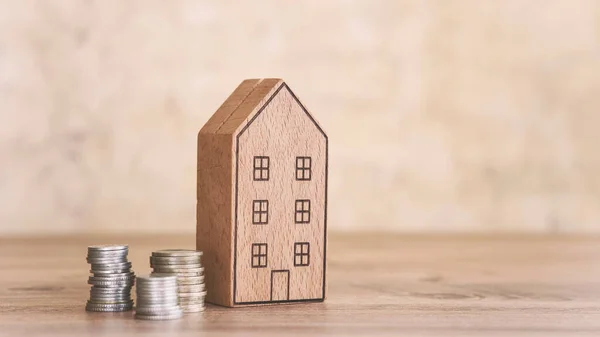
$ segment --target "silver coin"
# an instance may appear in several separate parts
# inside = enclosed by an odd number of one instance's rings
[[[105,275],[99,276],[93,275],[95,276],[89,276],[89,279],[93,280],[102,281],[132,281],[136,279],[135,275],[131,275],[127,276],[128,275],[118,276],[111,276]]]
[[[133,271],[129,268],[125,268],[127,269],[119,269],[99,270],[90,270],[89,272],[97,276],[103,276],[116,274],[120,274],[129,273]]]
[[[198,300],[194,301],[181,301],[178,303],[180,307],[193,306],[197,306],[202,305],[203,307],[204,303],[204,300]]]
[[[121,307],[115,308],[117,307],[110,308],[90,307],[86,306],[85,310],[91,312],[124,312],[129,311],[133,309],[133,305],[131,306],[127,306]]]
[[[175,276],[183,277],[190,276],[200,276],[204,275],[204,268],[194,268],[196,269],[190,268],[183,269],[175,268],[171,268],[155,267],[153,268],[154,272],[162,274],[169,274]]]
[[[167,293],[155,292],[150,292],[146,291],[142,292],[136,291],[136,295],[138,299],[138,300],[149,301],[169,300],[173,299],[177,299],[177,292],[175,291]]]
[[[204,303],[205,299],[205,296],[191,296],[189,297],[179,297],[179,304],[182,305],[189,304],[193,304]]]
[[[182,257],[189,256],[196,256],[198,257],[203,255],[202,251],[193,250],[185,249],[164,249],[166,250],[161,250],[152,252],[152,256],[161,257],[171,257],[184,256]]]
[[[128,273],[110,274],[101,275],[97,275],[89,276],[89,278],[91,278],[99,280],[126,280],[135,279],[136,275],[132,272]]]
[[[124,281],[104,281],[92,280],[88,279],[88,284],[94,286],[98,288],[120,288],[127,287],[131,288],[135,285],[135,281],[134,280]]]
[[[105,260],[126,259],[127,259],[128,255],[128,254],[128,251],[120,252],[118,254],[114,253],[89,254],[85,257],[89,264],[90,262],[94,260],[98,260],[100,261]]]
[[[156,294],[162,296],[168,296],[172,294],[177,294],[177,287],[175,286],[163,287],[141,287],[137,286],[136,293],[140,295],[151,295]]]
[[[167,283],[176,281],[176,277],[171,275],[161,274],[151,274],[153,275],[145,276],[139,276],[140,281],[145,284],[146,283],[154,283],[158,284],[163,282],[167,282]]]
[[[151,283],[145,282],[147,283],[142,282],[138,282],[139,285],[141,285],[141,288],[155,289],[172,288],[176,288],[177,284],[176,282],[153,283]]]
[[[131,299],[128,300],[122,303],[110,304],[97,304],[100,306],[107,306],[114,305],[119,306],[117,305],[133,304],[133,300]],[[92,300],[88,300],[87,303],[88,304],[95,304]]]
[[[91,294],[90,296],[90,300],[92,300],[92,301],[97,299],[102,300],[115,300],[124,299],[124,301],[128,301],[132,299],[130,294]]]
[[[173,299],[166,301],[168,300],[162,301],[149,301],[138,298],[136,302],[138,307],[143,308],[141,307],[146,307],[151,308],[159,306],[174,306],[179,305],[178,301]]]
[[[131,289],[132,288],[128,287],[124,289],[126,290],[120,290],[123,288],[103,288],[108,290],[119,289],[115,291],[105,291],[107,292],[98,291],[98,289],[103,289],[101,288],[97,288],[93,290],[90,290],[90,295],[93,296],[126,296],[124,295],[130,296],[131,294]]]
[[[103,297],[107,298],[112,297],[127,297],[131,298],[132,293],[128,292],[108,293],[104,293],[90,292],[90,297]]]
[[[203,284],[204,282],[204,276],[197,276],[187,277],[179,276],[178,275],[177,280],[178,285],[190,285]]]
[[[118,304],[125,303],[131,300],[132,299],[128,297],[120,298],[101,298],[91,297],[90,301],[95,304]]]
[[[128,262],[127,257],[103,258],[93,258],[87,257],[85,261],[89,263],[87,264],[96,264],[94,265],[101,264],[115,264],[124,263]]]
[[[190,269],[197,269],[202,268],[202,264],[151,264],[151,267],[155,268],[166,269],[164,270]]]
[[[205,288],[204,284],[200,284],[202,285],[182,285],[178,286],[178,293],[194,293],[201,292],[205,290]]]
[[[132,277],[136,276],[134,272],[131,270],[126,270],[128,271],[120,272],[121,273],[114,272],[108,273],[102,272],[98,273],[98,272],[93,273],[95,277],[125,277],[129,276]]]
[[[184,312],[181,311],[167,315],[144,315],[138,314],[136,313],[134,317],[137,319],[146,320],[169,320],[180,319],[183,315],[183,313]]]
[[[176,293],[177,288],[177,284],[164,284],[154,285],[144,284],[140,285],[138,281],[137,291],[142,292],[168,292],[175,291]]]
[[[197,305],[202,304],[205,302],[204,297],[195,297],[193,298],[180,298],[178,303],[180,306],[191,305]]]
[[[144,285],[153,286],[166,286],[175,285],[177,284],[177,280],[175,275],[172,275],[173,279],[163,280],[150,281],[142,279],[139,276],[138,279],[140,280],[140,284]]]
[[[177,279],[176,275],[173,273],[165,273],[157,272],[153,271],[150,275],[149,277],[152,278],[170,278],[175,277],[175,281]]]
[[[137,291],[154,292],[169,292],[177,289],[177,284],[141,284],[141,286],[139,282],[138,283]]]
[[[109,288],[100,288],[92,287],[92,289],[90,289],[90,295],[100,295],[104,296],[115,295],[131,295],[131,287]]]
[[[108,281],[106,282],[115,281],[133,281],[137,278],[136,277],[135,275],[121,275],[117,274],[118,275],[91,275],[87,278],[90,280],[101,281]]]
[[[92,293],[107,294],[112,293],[116,293],[131,292],[132,287],[130,286],[124,285],[126,286],[116,287],[109,287],[111,288],[103,287],[99,287],[93,286],[90,288],[90,292]]]
[[[100,308],[102,307],[90,307],[86,306],[86,311],[95,312],[124,312],[129,311],[133,309],[133,305],[130,306],[118,307]]]
[[[144,291],[136,291],[136,296],[141,299],[155,300],[160,299],[164,299],[177,298],[177,293],[176,291],[165,293],[158,292]]]
[[[88,301],[86,305],[86,309],[121,309],[127,308],[131,309],[133,306],[133,301],[126,302],[122,303],[97,303]]]
[[[174,265],[197,264],[201,264],[201,258],[196,256],[150,256],[150,265]]]
[[[171,264],[173,265],[154,265],[150,266],[156,271],[156,269],[165,270],[167,274],[168,273],[181,270],[182,272],[197,271],[203,270],[203,268],[201,264],[187,264],[175,265]]]
[[[134,282],[135,280],[135,276],[131,276],[111,277],[90,276],[87,280],[93,282],[92,285],[96,282]]]
[[[139,304],[136,308],[136,313],[138,313],[144,315],[164,315],[172,313],[181,310],[178,305],[169,306],[157,307],[140,307]]]
[[[190,271],[188,272],[178,271],[176,272],[172,272],[171,276],[172,275],[179,277],[177,278],[188,277],[193,277],[204,276],[204,271]],[[164,270],[160,270],[156,272],[165,273],[165,271]]]
[[[113,270],[117,270],[130,269],[132,265],[131,262],[124,262],[120,263],[107,263],[95,264],[91,264],[91,268],[92,272],[96,271]]]
[[[88,251],[103,251],[101,252],[110,251],[115,251],[128,250],[128,245],[90,245],[92,246],[88,246]]]
[[[203,304],[201,305],[190,305],[180,306],[181,310],[185,313],[191,313],[202,312],[205,310],[205,306]]]
[[[177,305],[179,304],[167,303],[162,303],[144,304],[146,303],[139,304],[138,302],[137,307],[141,308],[145,308],[149,310],[151,309],[164,310],[171,309],[179,306]]]
[[[103,281],[95,280],[90,277],[90,279],[88,279],[88,284],[93,285],[100,288],[105,287],[129,287],[134,286],[135,282],[132,278],[132,280],[116,281]]]
[[[192,293],[185,293],[183,294],[178,294],[181,295],[189,295],[187,296],[179,296],[179,303],[182,304],[188,304],[191,302],[196,302],[196,303],[205,301],[205,295],[199,294],[195,295]]]
[[[177,294],[177,290],[176,286],[160,287],[139,287],[139,284],[135,292],[140,296],[172,296]]]
[[[124,255],[128,254],[129,250],[127,246],[109,246],[116,249],[108,250],[101,250],[93,248],[88,247],[88,248],[87,252],[88,256],[99,256],[120,255]]]
[[[154,304],[141,303],[143,304],[137,303],[137,307],[144,310],[168,310],[173,309],[178,307],[178,304],[170,303],[152,303]]]
[[[136,296],[138,300],[138,303],[157,303],[166,301],[167,302],[177,301],[177,293],[167,295],[153,294],[144,294],[136,293]]]
[[[204,301],[206,294],[206,292],[201,292],[197,293],[182,293],[178,294],[180,302],[181,301],[200,301],[198,300]]]
[[[90,289],[90,293],[105,294],[112,294],[127,293],[131,293],[131,291],[132,287],[127,286],[119,287],[110,287],[112,288],[100,287],[92,286]]]
[[[121,249],[107,250],[89,249],[88,247],[88,257],[92,257],[113,256],[120,256],[129,254],[129,248]]]

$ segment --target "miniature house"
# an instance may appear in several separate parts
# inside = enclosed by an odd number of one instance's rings
[[[242,82],[202,128],[198,136],[197,197],[197,249],[204,251],[203,261],[208,302],[226,306],[252,305],[290,302],[321,301],[325,300],[326,248],[328,140],[323,130],[286,84],[281,79],[251,79]]]

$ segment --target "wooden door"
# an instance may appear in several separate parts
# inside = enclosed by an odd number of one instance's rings
[[[271,301],[289,301],[289,278],[290,274],[289,270],[273,270],[271,274]]]

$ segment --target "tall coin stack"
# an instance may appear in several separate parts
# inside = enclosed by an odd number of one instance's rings
[[[147,277],[138,277],[136,290],[137,302],[135,318],[146,320],[168,320],[181,318],[183,314],[178,305],[177,288],[177,280],[175,276],[165,275],[155,275]]]
[[[127,259],[128,251],[128,245],[105,245],[101,246],[88,246],[87,262],[91,265],[91,275],[88,280],[88,284],[92,285],[90,292],[90,298],[86,305],[86,311],[105,312],[118,312],[131,310],[133,307],[133,301],[131,298],[131,289],[135,282],[135,275],[131,269],[132,265]]]
[[[204,283],[204,269],[201,264],[202,251],[173,249],[171,250],[162,250],[153,252],[150,258],[150,265],[153,269],[153,274],[165,274],[177,276],[179,304],[184,313],[191,313],[204,311],[204,301],[206,294]]]

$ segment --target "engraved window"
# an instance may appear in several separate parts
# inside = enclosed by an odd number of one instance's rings
[[[306,199],[302,199],[300,200],[296,200],[295,203],[295,223],[298,224],[303,224],[310,223],[310,210],[311,206],[310,204],[310,200]]]
[[[311,168],[312,164],[311,157],[296,157],[296,180],[300,180],[307,181],[311,180]]]
[[[254,200],[253,202],[252,219],[252,223],[261,225],[268,224],[268,200]]]
[[[269,181],[269,169],[270,161],[268,156],[254,156],[253,163],[254,168],[253,173],[253,179],[256,181]]]
[[[300,242],[294,244],[294,266],[309,266],[310,254],[310,244],[307,242]]]
[[[254,243],[256,244],[252,244],[252,258],[251,262],[252,268],[263,268],[267,267],[267,250],[268,248],[267,243]]]

